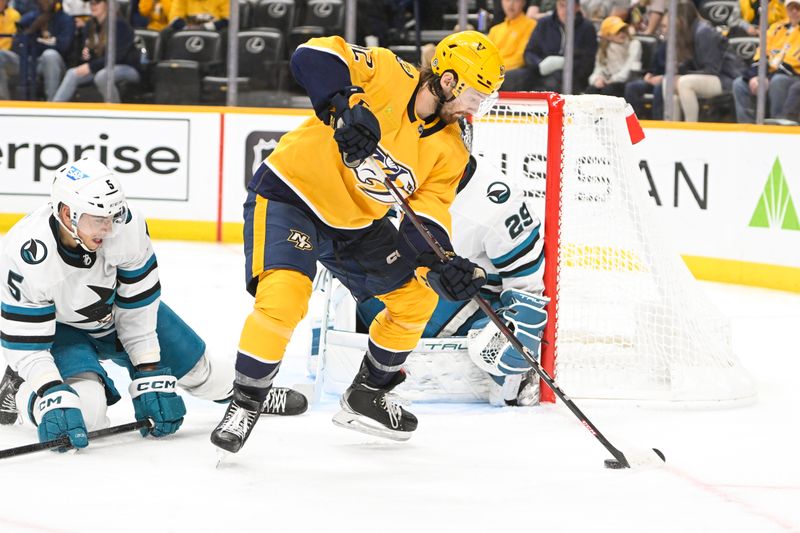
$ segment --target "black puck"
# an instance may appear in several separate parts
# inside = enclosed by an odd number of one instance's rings
[[[616,459],[605,459],[604,464],[605,468],[614,469],[622,469],[627,467],[629,465],[625,465],[621,462]]]

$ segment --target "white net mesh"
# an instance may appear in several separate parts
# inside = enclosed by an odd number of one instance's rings
[[[558,307],[549,314],[556,327],[556,379],[570,397],[712,404],[750,402],[756,394],[752,381],[732,351],[727,323],[706,299],[678,254],[671,252],[653,217],[653,203],[632,151],[626,126],[624,99],[598,96],[566,96],[564,105],[560,225],[560,259],[557,279]],[[504,170],[528,177],[530,202],[547,224],[544,206],[546,169],[548,106],[545,100],[506,99],[489,115],[473,123],[473,151],[484,155]],[[555,287],[548,287],[548,294],[554,295]]]

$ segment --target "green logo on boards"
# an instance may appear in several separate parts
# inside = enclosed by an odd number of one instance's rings
[[[778,228],[789,230],[800,230],[800,224],[798,217],[779,158],[776,157],[773,167],[749,224],[750,227]]]

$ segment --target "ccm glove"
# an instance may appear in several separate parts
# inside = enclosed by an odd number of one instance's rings
[[[467,259],[456,255],[446,262],[442,262],[431,253],[420,254],[419,263],[423,266],[429,267],[427,278],[428,283],[435,292],[448,300],[455,301],[467,300],[478,294],[479,290],[487,281],[485,271],[474,263]]]
[[[41,396],[33,396],[31,400],[30,409],[33,419],[38,426],[38,436],[40,442],[52,441],[67,436],[69,440],[70,446],[63,446],[53,449],[62,453],[72,448],[85,448],[88,444],[88,438],[85,423],[80,409],[81,405],[80,399],[73,388],[66,384],[57,382],[43,391]]]
[[[364,160],[373,154],[381,138],[380,124],[375,116],[363,101],[359,101],[351,107],[350,102],[353,96],[365,92],[358,86],[349,86],[331,98],[331,103],[334,109],[333,115],[334,138],[342,155],[345,165],[351,168],[357,167]]]
[[[141,434],[145,436],[149,434],[155,437],[162,437],[176,432],[181,425],[186,411],[184,401],[175,393],[177,380],[171,373],[171,369],[167,367],[155,370],[135,372],[129,389],[133,402],[136,420],[151,419],[154,427],[140,429]]]

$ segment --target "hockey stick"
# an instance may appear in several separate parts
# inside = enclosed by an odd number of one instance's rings
[[[530,352],[515,336],[486,300],[477,295],[472,298],[517,351],[521,353],[533,369],[553,392],[569,409],[578,419],[603,445],[610,452],[614,458],[605,460],[605,467],[614,469],[630,468],[631,464],[623,453],[614,446],[610,442],[562,390],[553,379],[539,364],[535,355]],[[369,157],[362,164],[377,176],[382,176],[384,184],[398,206],[409,219],[420,234],[441,261],[446,262],[450,260],[441,245],[424,225],[403,196],[389,178],[377,164],[373,158]],[[652,448],[661,461],[665,461],[664,454],[656,448]]]
[[[16,447],[0,451],[0,459],[8,458],[53,448],[61,447],[72,448],[68,436],[64,435],[58,439]],[[90,442],[94,439],[114,435],[144,428],[149,428],[153,426],[153,422],[149,419],[137,421],[90,432],[87,435]]]

